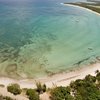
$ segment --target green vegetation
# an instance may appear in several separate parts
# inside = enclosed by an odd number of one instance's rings
[[[0,95],[0,100],[16,100],[11,98],[12,97],[4,96]]]
[[[8,86],[7,87],[8,92],[13,93],[15,95],[21,94],[21,90],[19,85],[17,84],[11,84]]]
[[[96,76],[96,78],[99,84],[100,82],[100,72],[98,72]]]
[[[100,100],[100,72],[99,72],[95,75],[97,76],[88,75],[82,80],[83,79],[79,79],[75,81],[71,82],[69,87],[56,87],[51,90],[50,95],[51,93],[50,99],[53,100]]]
[[[90,9],[96,12],[100,13],[100,3],[85,3],[81,2],[77,2],[75,3],[64,3],[67,4],[75,5],[79,6]]]
[[[70,93],[71,92],[70,87],[64,87],[60,86],[62,87],[57,87],[51,90],[50,94],[51,94],[50,98],[52,99],[50,100],[73,100],[73,98]]]
[[[27,89],[26,94],[28,96],[29,100],[41,100],[39,98],[39,94],[33,89]]]
[[[46,85],[44,83],[43,85],[39,82],[36,83],[37,88],[36,91],[40,94],[44,92],[46,92]]]
[[[5,95],[4,100],[16,100],[11,98],[11,97],[6,96]]]

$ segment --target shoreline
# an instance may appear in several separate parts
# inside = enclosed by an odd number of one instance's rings
[[[97,62],[97,63],[85,66],[86,67],[81,67],[77,69],[77,68],[74,70],[66,73],[66,72],[56,74],[52,76],[42,77],[43,78],[29,79],[25,79],[21,80],[13,79],[5,77],[0,77],[0,84],[6,85],[5,86],[5,87],[10,84],[12,83],[16,83],[20,85],[21,88],[36,88],[36,82],[40,82],[44,84],[46,84],[47,88],[51,88],[55,86],[67,86],[69,85],[71,81],[75,81],[77,79],[83,79],[86,75],[91,74],[91,75],[95,75],[95,71],[98,70],[100,70],[100,63]]]
[[[22,89],[23,88],[36,88],[36,82],[40,82],[44,84],[47,84],[45,85],[49,88],[51,88],[55,85],[60,86],[65,86],[69,85],[71,81],[73,81],[77,79],[83,79],[86,75],[91,74],[91,75],[95,75],[95,71],[98,70],[100,70],[100,63],[98,62],[94,63],[96,64],[85,65],[81,67],[77,68],[79,67],[72,68],[72,70],[68,70],[68,72],[64,72],[53,74],[55,75],[40,77],[41,78],[29,79],[31,78],[27,79],[29,78],[25,79],[15,79],[7,77],[2,77],[1,75],[0,80],[0,84],[4,84],[6,86],[12,83],[16,83],[20,85]],[[87,8],[76,5],[70,4],[66,4],[62,3],[60,4],[67,6],[65,5],[69,6],[76,7],[83,9],[84,9],[100,16],[100,14]]]
[[[100,16],[100,13],[99,13],[88,8],[83,7],[78,5],[70,4],[65,3],[61,3],[61,5],[69,6],[74,7],[80,8],[86,10],[99,16]]]

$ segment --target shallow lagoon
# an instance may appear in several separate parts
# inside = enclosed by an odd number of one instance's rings
[[[85,64],[89,64],[92,60],[93,62],[95,58],[96,57],[100,55],[100,43],[99,39],[100,35],[100,16],[90,12],[83,9],[80,9],[76,7],[65,6],[60,4],[61,2],[65,2],[66,0],[60,1],[62,0],[47,0],[43,0],[42,2],[39,0],[34,0],[16,1],[9,0],[11,1],[4,0],[6,1],[0,1],[0,55],[0,71],[1,75],[5,76],[14,77],[24,77],[22,78],[31,77],[38,77],[53,73],[60,72],[68,69],[74,67],[78,67]],[[79,64],[78,64],[81,60],[83,62]]]

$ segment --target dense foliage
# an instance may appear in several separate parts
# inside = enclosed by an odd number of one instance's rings
[[[61,87],[57,87],[51,90],[51,98],[50,96],[51,100],[68,100],[66,99],[70,100],[73,100],[73,98],[70,94],[71,90],[70,91],[70,87],[65,87],[59,86]]]
[[[39,94],[33,89],[27,89],[26,94],[28,96],[29,100],[41,100],[39,98]]]
[[[75,81],[71,82],[69,87],[57,87],[51,90],[50,95],[51,93],[50,99],[53,100],[100,100],[100,72],[97,72],[96,76],[88,75],[82,80],[83,79],[79,79]]]
[[[21,93],[21,90],[19,85],[17,84],[11,84],[8,86],[7,87],[8,92],[13,93],[15,95],[17,95]]]

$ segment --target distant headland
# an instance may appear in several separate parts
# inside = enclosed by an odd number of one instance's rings
[[[77,2],[73,3],[63,3],[65,4],[69,4],[78,6],[82,7],[87,8],[98,13],[100,13],[100,2]]]

